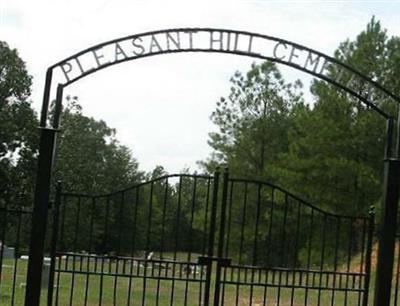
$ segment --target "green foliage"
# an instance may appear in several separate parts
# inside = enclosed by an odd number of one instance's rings
[[[293,117],[293,128],[289,130],[289,153],[283,154],[276,169],[280,181],[294,191],[309,198],[331,211],[350,214],[366,213],[370,205],[379,203],[381,191],[381,181],[382,163],[385,141],[385,121],[354,98],[339,91],[334,87],[322,81],[314,81],[311,89],[315,99],[314,108],[299,108]],[[400,87],[393,88],[393,84],[399,84],[397,79],[393,75],[393,70],[399,69],[399,63],[394,61],[399,57],[399,51],[393,48],[398,45],[398,38],[388,39],[385,31],[381,29],[380,23],[372,19],[366,30],[359,34],[355,41],[348,40],[340,45],[334,55],[340,60],[354,67],[365,75],[390,88],[395,92],[399,91]],[[384,100],[373,101],[393,116],[396,117],[396,106]],[[330,73],[334,77],[338,72],[331,69]]]
[[[18,54],[17,50],[11,48],[4,42],[0,42],[0,195],[7,189],[14,194],[18,194],[18,205],[29,205],[33,189],[33,180],[36,167],[37,141],[37,130],[38,124],[35,111],[31,108],[29,99],[31,82],[32,77],[28,74],[25,64]]]
[[[13,98],[22,101],[28,98],[30,94],[30,90],[31,82],[32,77],[27,72],[25,64],[21,58],[20,58],[16,49],[10,49],[7,43],[0,41],[0,100],[2,104]]]
[[[250,71],[245,75],[237,71],[231,80],[232,86],[228,98],[223,97],[217,102],[216,109],[211,116],[212,122],[218,126],[220,132],[210,133],[209,145],[214,149],[214,155],[202,165],[209,170],[217,163],[224,163],[228,164],[232,172],[243,176],[266,178],[271,179],[270,170],[271,165],[281,153],[287,151],[287,130],[290,125],[290,118],[291,108],[302,101],[301,94],[297,91],[302,87],[299,80],[295,84],[285,83],[279,71],[273,63],[266,62],[260,65],[253,64]]]
[[[116,138],[116,130],[111,128],[102,120],[97,120],[83,115],[81,108],[76,98],[67,97],[67,102],[61,117],[61,134],[58,140],[56,161],[55,166],[55,178],[63,180],[65,190],[72,190],[77,192],[94,193],[104,193],[119,189],[131,185],[139,180],[142,174],[138,170],[138,164],[136,160],[132,158],[130,150],[126,147],[120,144]]]
[[[351,214],[367,213],[369,205],[377,204],[380,198],[382,161],[385,142],[385,121],[379,116],[355,98],[322,80],[314,80],[311,89],[314,99],[312,107],[303,102],[299,84],[285,84],[275,64],[265,63],[259,65],[253,65],[246,75],[237,72],[232,79],[232,87],[228,98],[221,98],[211,116],[212,121],[218,126],[219,132],[210,134],[209,144],[214,150],[210,159],[202,164],[209,171],[218,163],[226,163],[234,174],[243,177],[256,177],[277,183],[332,212]],[[378,22],[373,17],[365,31],[361,32],[354,41],[348,39],[334,52],[337,59],[351,66],[396,93],[400,90],[398,75],[400,68],[400,38],[396,37],[389,38]],[[381,98],[372,101],[396,118],[397,106]],[[333,78],[340,73],[333,65],[328,71]],[[351,76],[341,75],[343,81]]]

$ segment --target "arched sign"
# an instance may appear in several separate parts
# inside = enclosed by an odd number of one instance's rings
[[[205,52],[234,54],[268,60],[286,65],[305,72],[330,83],[344,90],[365,103],[386,118],[390,117],[373,102],[379,99],[392,100],[400,104],[400,99],[377,83],[349,66],[329,56],[317,51],[289,41],[265,35],[248,32],[222,29],[206,28],[179,28],[142,33],[120,38],[91,47],[61,61],[50,67],[48,72],[46,86],[50,86],[53,72],[59,74],[62,79],[59,84],[63,86],[67,86],[92,73],[116,64],[145,57],[163,54],[185,52]],[[49,98],[49,91],[46,92],[42,115],[46,118]],[[335,71],[334,76],[331,71]]]
[[[36,183],[34,208],[32,218],[32,224],[27,283],[25,305],[36,306],[40,305],[40,281],[42,273],[43,258],[50,190],[51,172],[63,92],[63,88],[97,71],[113,65],[128,61],[161,54],[188,52],[201,52],[234,54],[272,61],[292,67],[324,80],[354,96],[386,119],[388,123],[386,157],[391,157],[391,144],[393,137],[393,118],[382,110],[374,101],[381,100],[400,103],[400,98],[392,93],[376,82],[347,65],[320,52],[286,40],[250,32],[210,28],[178,28],[137,34],[102,43],[82,51],[53,65],[47,70],[42,110],[40,119],[41,133],[38,170]],[[382,231],[384,239],[380,242],[375,295],[378,299],[375,305],[389,305],[391,274],[393,263],[387,255],[394,254],[397,208],[399,195],[397,190],[400,183],[400,159],[385,160],[384,206]],[[56,107],[51,126],[47,127],[49,104],[53,75],[57,75],[57,90]]]

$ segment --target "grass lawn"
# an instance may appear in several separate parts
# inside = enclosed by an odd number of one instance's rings
[[[205,269],[197,274],[192,274],[188,276],[184,270],[185,265],[172,265],[161,267],[156,263],[152,266],[145,268],[142,262],[120,261],[82,260],[78,259],[61,260],[57,264],[57,269],[64,272],[56,273],[53,304],[62,306],[69,305],[202,305],[205,283]],[[302,288],[302,284],[307,284],[299,279],[300,275],[265,272],[253,272],[246,270],[227,269],[222,271],[222,279],[226,281],[221,286],[221,299],[224,305],[279,305],[283,306],[296,305],[331,305],[331,300],[334,299],[333,305],[358,305],[362,295],[357,292],[352,292],[325,290],[317,289],[321,286],[332,286],[334,280],[337,287],[339,283],[339,278],[326,277],[316,278],[313,289]],[[17,261],[8,259],[3,261],[0,290],[0,305],[23,305],[27,266],[27,262],[22,260]],[[41,304],[46,306],[47,300],[47,288],[43,288]],[[342,287],[352,286],[352,279],[340,279]],[[212,289],[215,282],[215,271],[212,272]],[[279,283],[286,284],[285,288],[273,287]],[[261,285],[266,282],[273,286],[266,287]],[[250,281],[259,285],[249,286]],[[310,275],[308,284],[312,284]],[[77,273],[66,272],[72,270]],[[88,275],[87,271],[93,274]]]

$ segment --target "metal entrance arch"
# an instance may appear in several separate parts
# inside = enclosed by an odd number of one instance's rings
[[[400,98],[357,71],[333,58],[314,50],[292,42],[260,34],[241,31],[207,28],[180,28],[143,33],[129,36],[103,43],[80,52],[52,66],[47,70],[40,124],[41,130],[38,171],[36,184],[32,226],[29,258],[27,288],[25,301],[26,305],[38,306],[40,298],[40,283],[43,260],[44,243],[48,213],[52,162],[54,157],[55,140],[59,124],[59,119],[64,88],[80,79],[106,67],[127,61],[162,54],[184,52],[207,52],[228,53],[268,60],[286,65],[310,74],[332,84],[357,98],[387,120],[387,139],[385,157],[385,170],[382,233],[380,243],[375,294],[375,303],[384,306],[389,305],[395,236],[398,195],[400,180],[400,164],[397,152],[393,155],[394,119],[372,102],[380,97],[400,104]],[[50,96],[53,78],[56,73],[64,77],[64,81],[57,82],[55,114],[52,122],[48,126],[48,116]],[[335,79],[329,75],[331,70],[337,71]]]

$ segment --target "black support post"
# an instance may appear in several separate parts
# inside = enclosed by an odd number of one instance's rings
[[[213,257],[214,253],[214,248],[216,229],[217,208],[218,202],[219,180],[220,174],[219,169],[216,169],[214,176],[212,203],[210,221],[210,226],[208,242],[207,260],[200,259],[200,262],[206,263],[206,278],[204,294],[204,298],[203,305],[208,306],[210,305],[210,293],[211,287],[212,269],[213,267],[211,258]],[[207,222],[207,220],[204,221]]]
[[[40,300],[43,257],[48,212],[50,189],[50,182],[55,140],[56,136],[56,130],[48,128],[41,128],[39,156],[38,167],[38,171],[36,181],[35,196],[32,219],[32,224],[30,244],[26,293],[25,298],[25,306],[39,306]]]
[[[400,182],[400,159],[386,159],[384,162],[384,194],[382,212],[381,226],[379,234],[379,242],[378,257],[375,288],[374,306],[389,306],[390,304],[392,279],[394,256],[396,229],[398,206]]]
[[[220,306],[220,298],[221,276],[221,270],[224,265],[227,266],[223,262],[223,252],[225,236],[226,211],[228,188],[229,172],[227,168],[226,168],[223,175],[223,186],[221,203],[220,220],[219,236],[218,245],[217,255],[218,257],[216,269],[215,279],[214,298],[214,302],[213,306]]]

